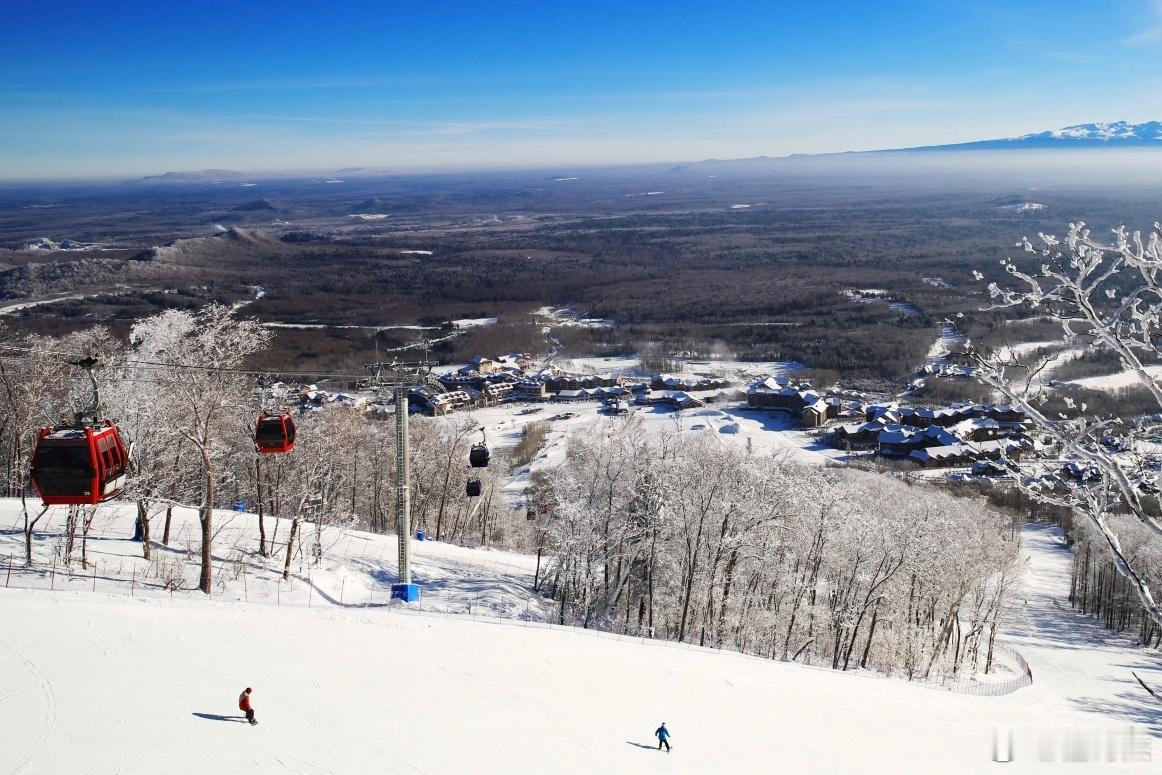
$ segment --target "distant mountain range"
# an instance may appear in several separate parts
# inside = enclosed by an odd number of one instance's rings
[[[1115,148],[1143,149],[1162,148],[1162,121],[1150,121],[1136,124],[1125,121],[1080,124],[1016,137],[947,144],[873,150],[808,154],[793,154],[784,158],[801,159],[837,157],[866,157],[884,154],[973,151],[1104,149]],[[131,181],[148,184],[184,184],[254,186],[256,177],[267,180],[305,180],[318,178],[319,182],[338,183],[339,179],[321,179],[318,173],[292,172],[245,173],[231,170],[211,169],[196,171],[168,172]],[[756,164],[768,165],[780,157],[759,157],[721,160],[717,159],[683,163],[669,168],[669,172],[696,171],[700,173],[722,167],[724,171],[737,171]],[[392,174],[387,169],[347,168],[327,174],[356,178],[368,178]],[[354,212],[378,212],[379,201],[372,199],[354,208]],[[270,203],[260,200],[249,206],[240,206],[234,209],[271,209]],[[576,177],[556,177],[551,180],[576,180]],[[643,168],[654,166],[646,163]]]
[[[891,149],[885,152],[1038,149],[1100,148],[1134,148],[1151,147],[1162,148],[1162,122],[1152,121],[1136,124],[1123,121],[1108,123],[1087,123],[1017,137],[950,144]]]

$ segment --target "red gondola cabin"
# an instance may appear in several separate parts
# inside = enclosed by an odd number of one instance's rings
[[[32,460],[30,475],[35,489],[45,505],[95,505],[119,496],[125,485],[129,457],[124,443],[116,427],[111,421],[106,420],[100,423],[81,427],[71,426],[45,427],[41,428]]]
[[[293,419],[290,414],[285,412],[277,415],[263,414],[258,420],[256,427],[255,440],[256,449],[259,453],[266,454],[286,453],[294,449],[296,427]]]

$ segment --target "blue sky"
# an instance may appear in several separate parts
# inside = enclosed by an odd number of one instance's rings
[[[1040,0],[921,2],[551,2],[264,2],[11,2],[0,26],[0,179],[112,176],[215,167],[245,170],[317,169],[363,166],[403,169],[552,166],[722,158],[894,147],[1008,136],[1082,122],[1162,119],[1162,0],[1115,0],[1065,3]]]

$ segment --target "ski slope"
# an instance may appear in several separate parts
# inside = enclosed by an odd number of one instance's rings
[[[290,520],[266,519],[267,539],[276,538],[274,557],[259,557],[257,516],[220,509],[214,512],[214,600],[302,607],[333,605],[348,607],[382,606],[389,602],[390,586],[398,576],[398,544],[395,536],[325,527],[318,542],[324,554],[320,563],[308,562],[315,539],[315,525],[302,523],[288,581],[281,581]],[[85,590],[145,597],[202,597],[194,589],[198,583],[200,535],[196,509],[175,507],[169,546],[155,546],[152,561],[143,561],[141,544],[131,541],[136,513],[134,505],[123,502],[99,507],[91,527],[88,548],[89,570],[81,570],[79,531],[72,569],[53,561],[62,552],[67,508],[55,506],[37,526],[34,535],[34,568],[25,570],[21,562],[24,550],[20,505],[17,499],[0,499],[0,572],[6,572],[10,558],[14,565],[7,582],[13,587],[48,590]],[[436,541],[411,541],[412,579],[424,587],[423,610],[543,620],[543,599],[532,591],[536,557],[491,549],[472,549]],[[152,519],[152,536],[157,543],[163,534],[163,516]],[[181,580],[175,591],[167,581]],[[33,515],[40,503],[32,500]]]
[[[967,696],[892,679],[838,672],[524,622],[352,605],[271,605],[186,594],[129,597],[112,582],[95,592],[80,583],[63,590],[0,589],[0,771],[19,773],[466,773],[654,773],[765,772],[808,773],[967,773],[993,771],[994,735],[1013,740],[1014,761],[1005,772],[1155,772],[1161,755],[1162,709],[1132,682],[1131,668],[1156,685],[1162,682],[1159,659],[1053,603],[1068,592],[1068,555],[1056,530],[1029,526],[1023,537],[1024,590],[1006,640],[1024,653],[1033,670],[1034,685],[1002,697]],[[1092,730],[1102,760],[1064,764],[1062,742],[1087,740]],[[259,726],[242,724],[235,700],[244,686],[252,686]],[[1108,748],[1123,758],[1144,744],[1151,745],[1155,762],[1104,761]],[[673,753],[658,753],[651,732],[664,720],[673,732]]]

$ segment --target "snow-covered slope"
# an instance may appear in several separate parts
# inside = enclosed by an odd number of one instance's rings
[[[342,607],[386,606],[398,568],[397,537],[325,527],[319,541],[323,556],[319,563],[308,562],[315,540],[315,526],[304,522],[291,567],[291,580],[280,581],[289,521],[266,518],[267,537],[276,539],[275,557],[263,558],[257,554],[258,524],[255,514],[215,511],[214,600],[292,607],[335,605]],[[20,562],[24,550],[18,499],[0,499],[0,567],[6,572],[10,557],[16,563],[6,581],[13,588],[52,590],[86,589],[92,592],[172,599],[197,598],[199,529],[194,509],[175,508],[169,546],[156,546],[151,561],[142,560],[140,543],[132,542],[135,507],[126,503],[99,507],[90,530],[88,548],[89,570],[81,570],[79,533],[71,570],[56,559],[62,554],[66,508],[55,506],[38,525],[34,537],[34,567],[26,570]],[[472,549],[439,542],[412,540],[412,579],[423,586],[422,609],[543,620],[542,600],[532,589],[536,557],[491,549]],[[153,518],[153,538],[162,538],[163,518]]]
[[[624,772],[951,773],[991,771],[995,739],[1004,758],[1011,732],[1015,759],[1006,772],[1059,772],[1067,752],[1098,756],[1069,772],[1151,772],[1157,763],[1123,761],[1133,750],[1161,753],[1162,713],[1134,683],[1129,670],[1162,684],[1158,660],[1054,604],[1068,592],[1068,557],[1057,530],[1031,527],[1025,530],[1025,595],[1008,637],[1030,658],[1034,685],[1003,697],[966,696],[890,679],[850,674],[558,628],[384,608],[278,607],[188,596],[132,598],[76,586],[66,591],[0,589],[0,770],[27,773],[217,773],[221,772],[304,773],[620,773]],[[244,686],[253,686],[258,727],[242,724],[235,700]],[[674,734],[672,754],[654,751],[653,730],[664,720]],[[1111,745],[1122,761],[1106,762]]]
[[[1121,142],[1139,142],[1162,143],[1162,122],[1152,121],[1136,124],[1123,121],[1117,121],[1110,123],[1099,122],[1075,125],[1039,133],[1024,135],[1013,139],[1018,142],[1037,140],[1055,140],[1068,142],[1095,141],[1110,144]]]

